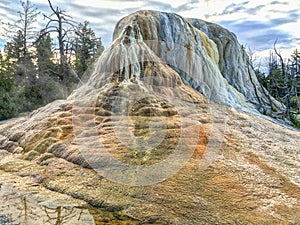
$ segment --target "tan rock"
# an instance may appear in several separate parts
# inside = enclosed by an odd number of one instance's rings
[[[53,221],[63,220],[61,214],[72,217],[65,224],[255,224],[296,224],[300,222],[300,179],[299,172],[300,136],[299,132],[274,122],[270,118],[248,113],[207,101],[204,89],[195,90],[188,84],[207,81],[207,86],[223,96],[213,96],[211,100],[228,101],[235,106],[244,104],[247,96],[243,91],[253,73],[247,74],[240,83],[235,75],[223,76],[225,72],[233,71],[228,66],[227,57],[233,57],[232,51],[241,51],[233,39],[232,46],[224,50],[225,58],[219,57],[223,44],[210,37],[222,28],[207,23],[207,30],[200,26],[198,30],[191,25],[195,23],[175,15],[143,11],[125,18],[118,23],[115,33],[116,39],[100,58],[89,81],[74,92],[67,100],[54,102],[12,123],[0,125],[0,212],[22,224],[27,217],[34,222],[38,217],[45,225],[50,212]],[[142,40],[158,40],[163,37],[178,38],[182,43],[193,41],[188,48],[200,49],[202,72],[197,79],[188,80],[166,60],[168,50],[172,53],[175,41],[166,43],[164,47],[152,42],[147,43]],[[169,26],[176,30],[183,29],[187,33],[173,32]],[[186,56],[174,58],[186,63]],[[253,114],[254,108],[246,103]],[[26,216],[16,217],[25,211]],[[135,56],[143,57],[142,63]],[[164,31],[156,32],[164,26]],[[269,97],[264,93],[262,98]]]

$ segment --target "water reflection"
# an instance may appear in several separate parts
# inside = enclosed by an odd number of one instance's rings
[[[68,225],[83,225],[81,224],[93,225],[95,224],[93,216],[89,212],[89,210],[81,206],[77,205],[71,205],[69,204],[65,205],[52,202],[47,202],[36,199],[33,197],[35,193],[20,193],[15,189],[7,185],[0,185],[0,225]]]

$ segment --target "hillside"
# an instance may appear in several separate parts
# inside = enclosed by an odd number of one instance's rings
[[[113,43],[103,52],[87,82],[72,93],[67,100],[54,102],[33,112],[28,116],[0,125],[0,202],[0,220],[14,220],[19,223],[37,221],[41,224],[54,224],[58,222],[67,224],[300,224],[300,182],[299,175],[300,133],[260,117],[261,112],[278,113],[284,109],[259,83],[243,48],[238,42],[234,34],[218,25],[195,19],[185,19],[177,15],[152,11],[140,11],[121,19],[115,27]]]

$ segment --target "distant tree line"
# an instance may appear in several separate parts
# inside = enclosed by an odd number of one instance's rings
[[[20,18],[12,23],[1,22],[1,29],[4,33],[5,39],[8,40],[0,54],[0,120],[15,117],[18,113],[31,111],[54,100],[67,97],[72,90],[77,86],[86,70],[104,50],[101,40],[89,26],[88,21],[78,23],[58,7],[53,6],[50,0],[48,0],[49,6],[52,13],[49,15],[43,14],[45,23],[44,27],[40,30],[36,29],[37,19],[41,12],[28,0],[20,0],[21,11],[16,12]],[[54,34],[57,38],[53,39]]]
[[[269,93],[285,106],[285,111],[282,116],[284,120],[285,119],[292,122],[292,126],[293,125],[300,128],[300,124],[299,117],[297,118],[300,114],[300,53],[296,48],[288,59],[284,59],[281,53],[276,47],[276,41],[274,44],[273,51],[270,52],[268,63],[268,74],[262,73],[259,69],[255,70],[262,85],[269,91]]]

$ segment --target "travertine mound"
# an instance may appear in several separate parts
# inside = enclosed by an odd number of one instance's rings
[[[117,25],[114,33],[115,39],[99,59],[88,81],[76,90],[67,100],[54,102],[33,112],[28,116],[0,125],[0,219],[23,224],[33,221],[37,224],[232,224],[300,224],[300,158],[300,134],[258,116],[239,111],[231,107],[246,109],[253,111],[280,107],[259,85],[245,53],[232,33],[217,25],[194,19],[184,19],[177,15],[150,11],[140,11],[121,20]]]
[[[239,44],[235,35],[231,32],[221,26],[198,19],[186,19],[176,14],[151,11],[140,11],[124,18],[117,23],[114,33],[115,42],[124,37],[124,34],[139,40],[137,45],[144,43],[160,58],[176,71],[181,77],[183,81],[209,99],[215,102],[237,108],[257,109],[261,112],[272,112],[272,108],[281,111],[283,106],[270,96],[264,88],[260,85],[244,48]]]

